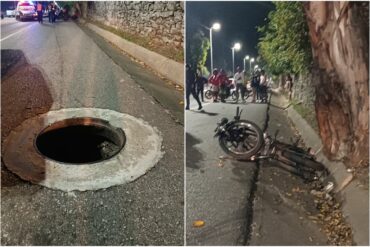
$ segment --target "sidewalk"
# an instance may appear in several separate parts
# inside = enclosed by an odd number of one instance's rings
[[[157,72],[168,79],[174,82],[178,85],[184,87],[184,65],[180,63],[165,57],[159,54],[149,50],[136,44],[126,40],[115,34],[105,30],[91,23],[87,23],[86,26],[116,46],[125,52],[144,63]]]
[[[281,94],[274,94],[273,101],[270,103],[286,109],[288,116],[294,124],[304,142],[310,147],[317,152],[316,156],[318,161],[323,163],[331,173],[330,180],[334,182],[335,186],[334,191],[339,201],[342,201],[342,211],[345,217],[352,228],[354,242],[358,245],[369,246],[369,193],[368,188],[361,186],[359,181],[354,176],[352,172],[348,172],[346,166],[341,162],[337,162],[329,161],[322,151],[322,144],[321,140],[317,134],[307,122],[295,110],[292,105],[289,105],[289,101]]]

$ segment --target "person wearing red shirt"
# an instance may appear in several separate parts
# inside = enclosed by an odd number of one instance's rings
[[[208,79],[208,81],[212,86],[211,91],[212,89],[213,101],[213,102],[217,102],[219,89],[220,82],[219,81],[219,74],[217,69],[214,69],[213,72],[212,76]]]
[[[219,75],[218,74],[218,79],[219,83],[220,91],[221,102],[225,102],[225,99],[227,95],[227,90],[229,89],[230,83],[231,83],[227,77],[226,72],[222,69],[221,68]]]

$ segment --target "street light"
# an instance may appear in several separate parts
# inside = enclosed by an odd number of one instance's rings
[[[219,29],[220,31],[221,25],[217,22],[213,24],[211,28],[209,28],[210,32],[210,47],[211,63],[211,74],[213,71],[213,49],[212,34],[212,30],[218,31]]]
[[[244,71],[246,71],[246,65],[245,61],[248,60],[249,60],[249,55],[247,55],[243,60]]]
[[[254,67],[254,69],[255,69],[259,67],[257,63]]]
[[[251,64],[254,62],[254,58],[251,58],[250,61],[250,67],[249,65],[250,70],[250,74],[252,74],[251,68]]]
[[[231,48],[232,50],[232,65],[233,67],[232,72],[233,70],[233,75],[235,74],[234,67],[235,67],[234,62],[234,53],[236,49],[236,51],[240,50],[241,46],[241,44],[239,43],[235,43],[233,47]]]

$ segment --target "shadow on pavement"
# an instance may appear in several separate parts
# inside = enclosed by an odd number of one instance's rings
[[[186,167],[192,168],[195,169],[200,169],[200,166],[196,164],[200,163],[201,160],[202,162],[203,157],[202,153],[194,146],[200,143],[201,143],[200,139],[195,138],[195,137],[188,133],[186,133]]]
[[[46,82],[40,70],[28,64],[23,52],[19,50],[1,50],[1,130],[2,144],[5,138],[9,135],[11,131],[27,119],[49,111],[53,103],[53,99]],[[2,152],[1,169],[1,186],[8,187],[23,183],[22,180],[8,170],[5,166],[3,160],[3,145],[2,145],[1,154]],[[37,179],[40,181],[44,180],[45,173],[41,173],[44,175],[39,175]]]
[[[199,111],[193,110],[189,110],[195,113],[199,113],[204,114],[210,116],[215,116],[220,115],[218,113],[208,112],[203,109]]]

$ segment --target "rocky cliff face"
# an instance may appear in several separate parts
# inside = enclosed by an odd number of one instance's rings
[[[93,20],[98,21],[106,25],[128,33],[151,39],[154,43],[179,49],[183,49],[184,35],[184,23],[183,19],[184,7],[183,2],[163,2],[159,1],[153,2],[145,1],[104,1],[100,2],[97,1],[93,2],[89,2],[87,6],[88,10],[87,17]]]
[[[314,60],[318,65],[318,72],[321,76],[320,80],[315,83],[315,106],[320,133],[325,149],[326,154],[333,159],[343,160],[353,166],[357,166],[368,163],[369,147],[368,139],[369,129],[368,121],[369,117],[369,65],[368,61],[369,43],[369,2],[306,2],[304,6],[306,12],[312,46]]]

